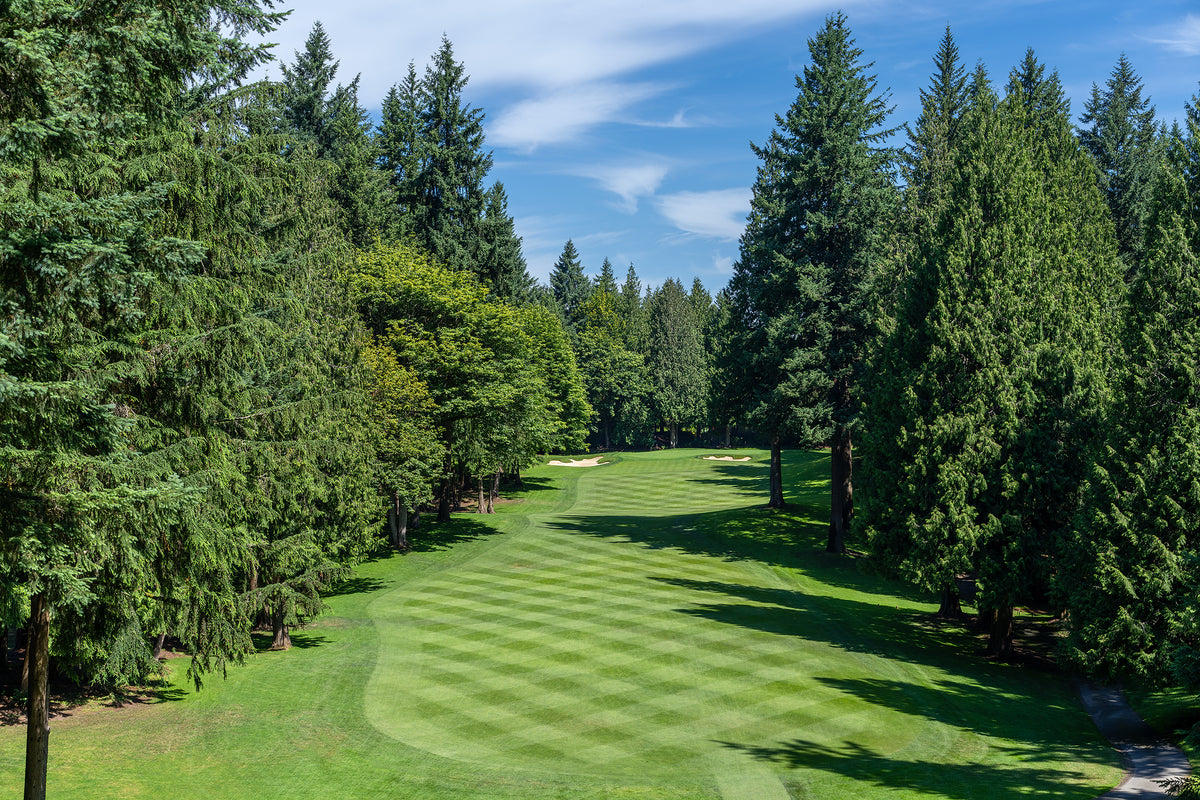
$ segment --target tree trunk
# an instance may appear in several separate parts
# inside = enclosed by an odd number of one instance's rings
[[[24,793],[24,800],[45,800],[47,784],[48,748],[49,728],[48,689],[49,655],[48,651],[50,611],[45,593],[31,597],[30,637],[26,647],[27,653],[26,662],[28,666],[27,741]]]
[[[389,535],[389,545],[393,548],[397,548],[398,534],[398,523],[396,507],[398,503],[394,496],[387,509],[387,520]]]
[[[394,491],[388,514],[389,518],[390,534],[389,542],[394,549],[408,549],[407,531],[408,525],[408,509],[402,506],[399,491]]]
[[[272,612],[272,625],[274,636],[270,650],[288,650],[291,646],[290,634],[288,625],[284,623],[285,616],[284,609],[281,607]]]
[[[29,685],[30,667],[33,654],[33,646],[35,634],[34,627],[34,620],[31,618],[25,630],[25,643],[24,647],[25,653],[22,665],[20,684],[20,691],[28,696],[29,690]]]
[[[732,422],[727,422],[725,425],[724,448],[729,449],[731,445]]]
[[[783,495],[781,451],[781,442],[779,434],[773,434],[771,442],[770,475],[770,500],[768,504],[769,508],[781,509],[785,507],[785,503]]]
[[[946,585],[941,591],[941,601],[939,609],[936,616],[941,619],[960,620],[963,616],[960,596],[955,585]]]
[[[409,526],[409,510],[402,506],[398,506],[397,510],[396,539],[395,547],[404,550],[408,550],[410,546],[407,535]]]
[[[455,484],[455,479],[451,476],[444,481],[438,506],[437,521],[440,523],[449,522],[451,513],[450,496]]]
[[[994,617],[991,623],[987,651],[989,655],[1004,657],[1012,651],[1012,635],[1013,607],[1009,604],[995,610]]]
[[[827,546],[827,552],[840,554],[846,552],[845,539],[853,516],[852,463],[852,444],[850,431],[839,427],[831,451],[831,521]]]
[[[673,421],[669,423],[669,445],[670,449],[676,449],[678,442],[679,427],[677,422]]]
[[[611,422],[606,422],[602,425],[604,434],[604,446],[607,451],[611,448],[610,441],[610,434]]]
[[[498,468],[494,474],[490,492],[488,497],[487,510],[487,514],[495,513],[495,504],[498,499],[501,476],[503,470]]]
[[[483,475],[477,477],[478,493],[478,498],[477,513],[481,514],[486,513],[485,485]]]
[[[157,661],[160,657],[164,648],[166,633],[162,632],[157,636],[152,653],[152,658]]]
[[[412,510],[410,525],[409,526],[409,530],[415,531],[420,528],[421,512],[420,506]]]

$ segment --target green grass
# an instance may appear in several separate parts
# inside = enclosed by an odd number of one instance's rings
[[[51,797],[392,798],[684,798],[734,800],[801,798],[1093,798],[1121,778],[1116,758],[1083,714],[1068,682],[1056,675],[983,661],[969,654],[978,645],[961,629],[933,624],[927,599],[859,571],[854,560],[822,553],[827,511],[827,456],[787,453],[788,512],[767,512],[765,453],[746,464],[702,461],[703,450],[619,454],[609,466],[586,469],[541,467],[525,474],[527,490],[493,516],[465,515],[417,534],[418,551],[365,563],[319,622],[295,634],[293,651],[262,654],[196,693],[177,681],[158,703],[120,709],[84,709],[52,722]],[[0,727],[0,795],[20,785],[24,732]]]

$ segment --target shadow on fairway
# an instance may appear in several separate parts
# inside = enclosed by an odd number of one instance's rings
[[[779,511],[756,506],[746,508],[668,517],[630,516],[594,516],[561,517],[543,522],[549,528],[602,538],[611,538],[634,542],[653,549],[670,549],[732,561],[746,560],[799,569],[827,585],[924,602],[930,601],[929,596],[902,582],[885,580],[862,572],[855,558],[824,552],[829,524],[816,516],[826,514],[827,505],[794,503],[786,509]]]
[[[498,530],[476,519],[485,515],[458,513],[452,515],[450,521],[445,523],[436,523],[432,513],[424,517],[420,528],[409,533],[409,540],[412,552],[428,552],[446,550],[458,544],[476,540],[488,536],[501,534]],[[533,479],[528,479],[526,483],[531,483]]]
[[[961,627],[940,624],[927,613],[882,604],[886,596],[876,592],[881,604],[824,595],[812,595],[793,590],[672,578],[653,578],[662,583],[748,602],[702,603],[678,610],[682,613],[722,623],[774,634],[823,641],[839,648],[956,671],[962,667],[962,657],[970,641]],[[864,586],[863,591],[878,591],[877,587]]]
[[[519,481],[514,481],[511,483],[505,483],[502,488],[505,494],[514,492],[518,494],[543,491],[554,490],[558,488],[552,478],[546,477],[521,477]]]
[[[322,635],[309,633],[300,628],[293,628],[290,633],[292,648],[297,649],[311,649],[328,643],[328,638]],[[256,652],[265,654],[284,651],[272,651],[271,646],[273,639],[273,635],[269,633],[256,632],[251,634]]]
[[[392,585],[392,581],[385,581],[377,578],[353,577],[340,582],[328,591],[322,594],[322,598],[328,598],[379,591]],[[372,558],[367,561],[376,561],[380,558]]]
[[[819,770],[888,789],[904,789],[941,797],[969,799],[984,796],[993,797],[1082,798],[1090,795],[1076,786],[1064,785],[1063,780],[1082,780],[1087,776],[1080,771],[1035,765],[1051,756],[1072,758],[1078,761],[1088,761],[1092,753],[1057,747],[1048,753],[1036,744],[1014,747],[992,746],[1009,757],[1030,762],[1029,766],[995,768],[981,764],[948,764],[929,761],[898,759],[852,742],[844,742],[839,748],[797,739],[765,747],[721,741],[717,743],[760,760],[796,769]]]

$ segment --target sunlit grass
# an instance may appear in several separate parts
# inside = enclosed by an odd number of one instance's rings
[[[526,490],[494,516],[468,515],[415,534],[416,552],[365,563],[319,622],[297,633],[288,653],[262,653],[197,694],[179,683],[156,705],[82,714],[53,721],[50,787],[52,797],[192,797],[587,798],[1006,798],[1016,795],[1091,799],[1120,778],[1115,756],[1084,716],[1068,682],[1059,676],[979,660],[965,631],[933,623],[927,599],[859,571],[854,559],[824,554],[829,462],[821,453],[788,453],[786,462],[789,510],[762,509],[766,494],[766,453],[750,450],[751,463],[703,461],[704,450],[617,454],[610,465],[592,468],[541,467],[525,473]],[[20,785],[22,731],[0,728],[0,787]]]

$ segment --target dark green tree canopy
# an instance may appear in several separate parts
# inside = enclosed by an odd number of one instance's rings
[[[1146,224],[1149,217],[1156,174],[1162,155],[1155,109],[1143,94],[1142,82],[1126,56],[1122,53],[1103,89],[1093,83],[1091,96],[1085,103],[1078,134],[1081,142],[1094,159],[1098,182],[1110,209],[1121,254],[1132,265],[1141,258],[1145,250]]]
[[[591,296],[592,288],[591,283],[585,275],[579,255],[572,240],[568,239],[550,274],[549,281],[555,300],[561,309],[565,319],[570,327],[575,328],[580,320],[580,310],[583,303]]]

